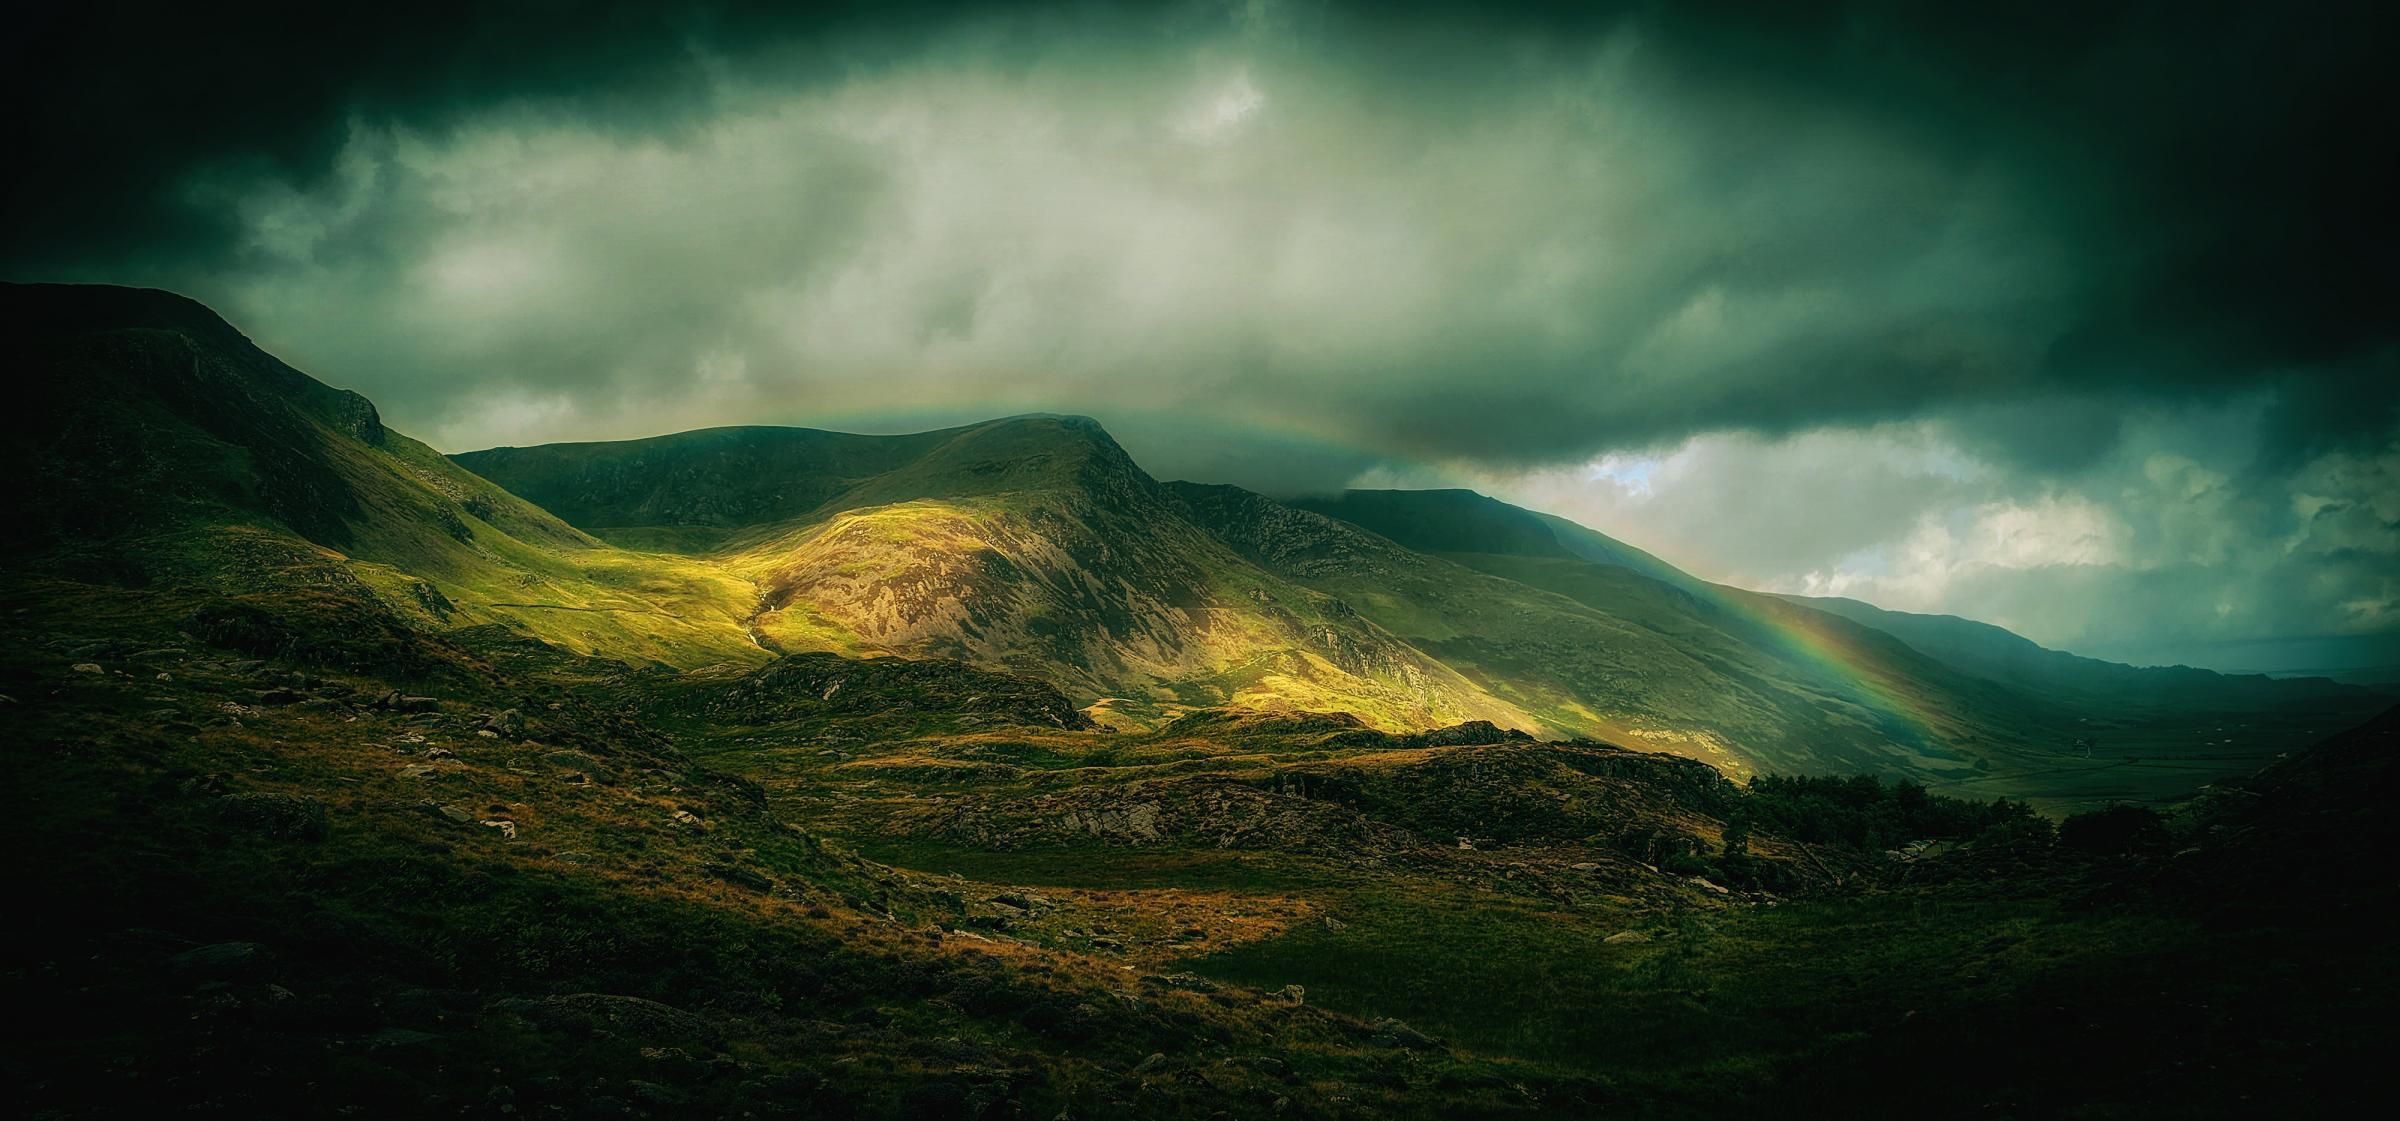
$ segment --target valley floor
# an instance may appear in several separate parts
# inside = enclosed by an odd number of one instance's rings
[[[4,1050],[9,1110],[17,1116],[1008,1117],[2247,1116],[2372,1109],[2395,989],[2383,805],[2390,721],[2312,815],[2275,817],[2276,790],[2242,792],[2115,838],[1875,783],[1740,792],[1700,765],[1593,745],[1540,745],[1485,729],[1393,737],[1327,718],[1207,717],[1139,736],[1080,729],[992,675],[894,677],[869,663],[793,662],[789,671],[837,675],[795,707],[722,679],[579,659],[491,628],[447,637],[324,626],[297,606],[40,581],[0,594],[13,639],[0,661],[16,807],[4,822],[22,945],[0,988],[31,1036]]]

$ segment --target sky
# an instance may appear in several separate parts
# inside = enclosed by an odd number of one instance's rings
[[[2083,654],[2248,671],[2400,663],[2400,298],[2385,214],[2396,195],[2391,16],[2370,4],[1350,3],[665,5],[519,0],[336,11],[325,6],[57,5],[23,16],[11,44],[0,276],[166,286],[202,299],[295,366],[375,398],[390,423],[450,451],[762,422],[892,432],[1038,410],[1098,416],[1151,472],[1296,495],[1357,486],[1464,486],[1582,521],[1714,580],[1981,618]]]

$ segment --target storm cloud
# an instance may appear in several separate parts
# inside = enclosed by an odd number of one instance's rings
[[[2394,629],[2396,300],[2381,218],[2394,187],[2387,16],[2371,5],[2015,5],[1985,13],[1905,4],[1494,6],[1289,4],[664,7],[556,2],[391,10],[362,25],[304,9],[237,16],[82,7],[41,15],[22,39],[4,263],[12,277],[159,284],[202,297],[298,366],[377,398],[393,422],[451,449],[753,422],[893,430],[1038,409],[1099,415],[1152,471],[1295,493],[1375,480],[1460,481],[1579,517],[1721,579],[1995,618],[2043,640],[2160,659],[2209,645],[2328,634],[2385,643]]]

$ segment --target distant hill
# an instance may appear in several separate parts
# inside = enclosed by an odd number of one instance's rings
[[[1863,712],[1881,714],[1887,769],[1904,742],[1944,744],[1953,756],[1921,763],[1919,773],[1937,777],[1963,757],[1976,773],[1935,779],[1965,788],[2032,794],[2063,810],[2118,800],[2149,801],[2180,795],[2213,774],[2233,774],[2373,713],[2388,702],[2372,691],[2324,680],[2280,680],[2179,667],[2136,668],[2048,650],[2001,628],[1962,619],[1884,611],[1862,603],[1767,595],[1709,583],[1590,529],[1466,491],[1367,491],[1294,503],[1340,516],[1358,529],[1391,534],[1463,569],[1565,597],[1606,617],[1654,629],[1678,654],[1702,656],[1707,672],[1695,675],[1721,717],[1762,707],[1756,681],[1784,682],[1788,699],[1818,688]],[[1604,705],[1627,705],[1621,681],[1577,662],[1607,642],[1587,636],[1502,676],[1519,684],[1543,680]],[[1473,652],[1366,605],[1406,614],[1451,593],[1438,588],[1425,594],[1355,597],[1365,612],[1462,667],[1474,662]],[[1749,757],[1789,769],[1767,745],[1777,741],[1751,727],[1738,733]],[[1531,652],[1569,626],[1552,618],[1505,646]],[[1524,613],[1486,612],[1466,633],[1500,633]],[[1770,723],[1778,729],[1806,728],[1807,718],[1784,713]],[[1676,664],[1668,655],[1639,659],[1654,668]]]
[[[1351,490],[1335,496],[1305,496],[1288,500],[1287,504],[1355,524],[1409,548],[1432,553],[1458,553],[1575,559],[1623,567],[1676,586],[1697,586],[1700,582],[1648,553],[1566,519],[1520,508],[1467,489],[1437,490]]]
[[[2133,667],[2046,648],[2001,627],[1960,617],[1891,611],[1855,599],[1780,595],[1787,601],[1846,618],[1895,636],[1916,649],[1966,671],[2023,689],[2095,702],[2136,699],[2164,705],[2223,700],[2228,694],[2287,701],[2313,694],[2348,698],[2354,691],[2323,678],[2272,678],[2265,675],[2224,674],[2186,666]]]

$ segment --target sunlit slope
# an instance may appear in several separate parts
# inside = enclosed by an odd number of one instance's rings
[[[96,286],[8,286],[0,294],[30,400],[11,415],[4,463],[19,485],[7,563],[77,578],[159,584],[195,582],[226,589],[271,593],[318,587],[371,596],[396,615],[439,628],[501,622],[577,652],[682,665],[764,657],[742,634],[749,589],[736,577],[678,558],[631,553],[605,545],[385,426],[365,397],[326,386],[272,358],[198,303],[164,292]]]
[[[1809,708],[1882,739],[1899,769],[1973,788],[2031,794],[2062,808],[2179,795],[2219,774],[2234,774],[2329,725],[2373,712],[2379,699],[2367,691],[2323,681],[2277,681],[2180,668],[2135,668],[2049,651],[1997,627],[1961,619],[1890,612],[1859,603],[1772,596],[1709,583],[1591,529],[1465,491],[1373,491],[1305,502],[1470,570],[1569,599],[1611,619],[1655,633],[1736,686],[1711,692],[1718,704],[1677,710],[1672,719],[1714,728],[1745,712],[1766,713],[1773,727],[1798,731],[1801,755],[1818,736]],[[1596,708],[1656,709],[1565,658],[1513,671],[1523,680],[1545,672]],[[1474,654],[1425,642],[1424,646],[1465,670]],[[1832,757],[1842,767],[1874,767],[1873,760],[1848,752]],[[1385,619],[1401,635],[1418,637],[1414,624]],[[1748,744],[1771,744],[1752,729]],[[1647,681],[1637,693],[1659,698]]]
[[[1477,524],[1502,528],[1498,540],[1538,555],[1418,552],[1347,522],[1281,504],[1236,488],[1175,484],[1197,519],[1268,567],[1341,599],[1388,629],[1561,729],[1695,754],[1734,772],[1857,769],[1932,775],[1967,771],[1991,748],[2020,740],[2040,719],[2007,690],[1953,673],[1875,631],[1743,593],[1708,594],[1651,578],[1634,569],[1585,561],[1525,531],[1547,531],[1539,520],[1492,518],[1444,527],[1442,512],[1475,509],[1442,491],[1402,526],[1419,540],[1448,545],[1478,545]],[[1390,512],[1405,492],[1384,492],[1368,508]]]
[[[1225,704],[1264,710],[1350,711],[1383,728],[1414,729],[1477,719],[1539,731],[1543,724],[1329,598],[1263,570],[1184,518],[1181,506],[1090,419],[1042,415],[903,437],[846,436],[801,429],[720,430],[648,441],[475,452],[459,457],[505,485],[554,501],[616,539],[679,543],[756,589],[751,624],[759,641],[783,650],[946,657],[1050,679],[1105,719],[1152,725],[1191,707]],[[681,493],[692,487],[724,489],[720,500]]]

